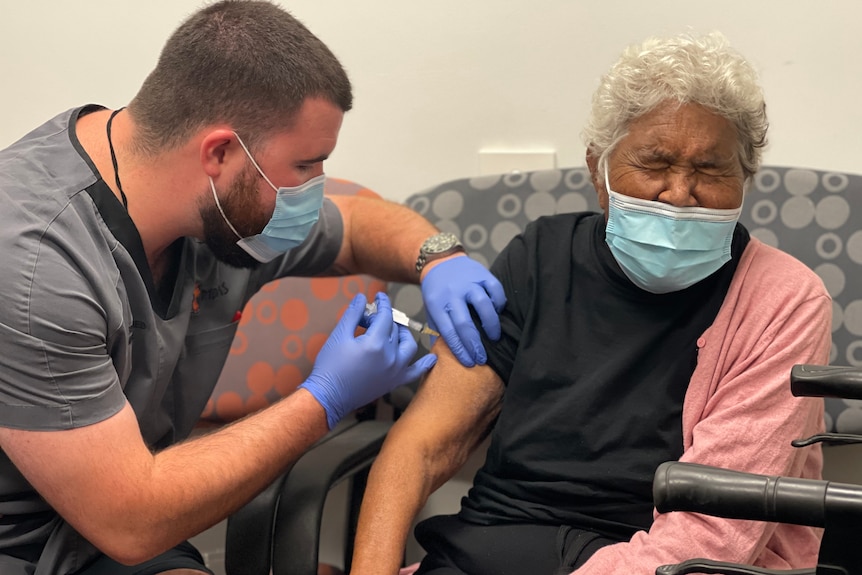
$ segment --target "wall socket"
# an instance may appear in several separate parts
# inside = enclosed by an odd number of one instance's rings
[[[479,175],[487,175],[516,172],[523,172],[535,170],[556,168],[556,150],[540,151],[481,150],[479,150]]]

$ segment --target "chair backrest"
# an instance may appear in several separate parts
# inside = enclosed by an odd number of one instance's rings
[[[831,363],[841,365],[862,366],[862,227],[854,223],[851,212],[862,218],[862,176],[850,174],[784,167],[765,166],[759,171],[746,195],[740,220],[754,236],[793,255],[814,270],[822,279],[833,299],[833,342]],[[513,236],[521,232],[527,223],[541,216],[564,212],[600,210],[587,168],[577,167],[454,180],[408,197],[406,204],[444,230],[458,234],[471,256],[488,266]],[[850,433],[862,433],[862,401],[827,399],[827,429]],[[395,306],[409,315],[424,318],[421,295],[417,286],[394,284],[389,289]],[[419,340],[427,349],[429,341],[424,336]]]
[[[741,221],[755,237],[796,257],[817,273],[833,299],[832,347],[829,363],[836,365],[862,366],[862,229],[852,213],[862,219],[862,175],[787,167],[765,166],[756,174],[753,187],[746,194]],[[826,398],[826,430],[844,433],[862,433],[862,401]]]
[[[246,304],[225,366],[202,416],[202,423],[220,424],[235,420],[269,405],[294,391],[310,372],[317,354],[354,295],[361,292],[369,297],[388,288],[384,282],[365,274],[351,276],[311,278],[289,277],[268,283]],[[354,182],[329,177],[326,181],[325,193],[329,195],[353,195],[380,197],[376,193]]]

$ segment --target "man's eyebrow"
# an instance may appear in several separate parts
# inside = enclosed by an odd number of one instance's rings
[[[313,164],[317,163],[322,162],[328,159],[329,155],[327,153],[312,159],[298,161],[297,164]]]

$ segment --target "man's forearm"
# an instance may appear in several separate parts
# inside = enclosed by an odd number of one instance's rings
[[[402,205],[384,200],[347,196],[332,196],[342,215],[345,237],[342,248],[335,265],[335,271],[342,273],[365,273],[390,281],[405,283],[418,283],[419,275],[415,270],[415,264],[423,241],[438,232],[437,228],[417,213]]]
[[[288,465],[327,431],[325,412],[309,393],[300,390],[272,407],[211,434],[174,446],[152,455],[140,439],[134,414],[129,406],[107,420],[93,425],[62,432],[40,432],[0,429],[3,448],[16,465],[52,507],[101,551],[119,561],[132,564],[144,561],[213,525],[237,509],[270,483]]]
[[[199,482],[195,489],[190,484],[180,500],[175,502],[181,510],[185,505],[188,521],[180,527],[185,533],[176,533],[174,537],[182,540],[200,532],[234,512],[260,492],[328,431],[324,409],[307,391],[300,390],[266,410],[227,426],[215,432],[175,446],[155,455],[154,478],[165,486],[185,476],[190,483]],[[190,463],[201,470],[181,470]]]

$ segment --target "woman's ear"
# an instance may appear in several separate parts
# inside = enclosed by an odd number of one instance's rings
[[[586,163],[589,170],[592,184],[596,191],[598,202],[605,214],[606,219],[608,214],[608,195],[605,184],[604,175],[599,173],[598,167],[599,157],[592,152],[588,147],[586,154]]]
[[[598,177],[598,157],[588,148],[586,152],[585,160],[588,168],[590,172],[591,180],[598,191],[599,187],[599,182],[601,181]]]

